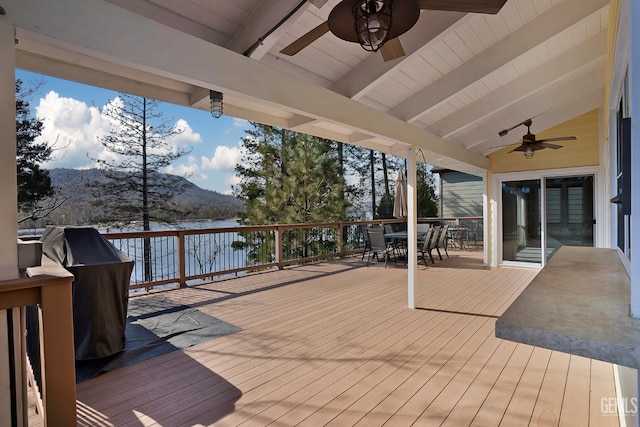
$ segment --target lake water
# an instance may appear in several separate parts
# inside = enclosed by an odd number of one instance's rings
[[[242,250],[234,250],[232,246],[234,242],[244,240],[237,232],[226,232],[213,234],[198,234],[185,236],[185,263],[187,275],[195,275],[218,271],[244,268],[247,264],[247,253]],[[151,257],[153,280],[163,280],[177,277],[177,242],[175,237],[164,236],[151,238]],[[132,283],[144,282],[142,238],[135,239],[116,239],[111,242],[136,262],[132,277]],[[152,231],[174,229],[241,228],[236,220],[220,220],[218,221],[201,221],[185,222],[175,225],[152,224]],[[142,226],[135,226],[122,229],[100,229],[102,233],[126,231],[141,231]]]
[[[164,224],[152,223],[150,227],[152,231],[166,230],[169,229],[195,229],[216,228],[239,227],[239,223],[235,220],[216,220],[214,221],[207,220],[203,221],[187,221],[176,224]],[[142,225],[131,226],[122,228],[98,227],[101,233],[105,233],[127,231],[142,231]]]

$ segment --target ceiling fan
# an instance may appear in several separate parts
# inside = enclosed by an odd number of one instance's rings
[[[533,156],[535,151],[541,150],[547,148],[556,150],[563,147],[561,145],[551,144],[549,142],[565,141],[578,139],[574,136],[558,137],[536,140],[535,134],[531,133],[530,128],[533,120],[529,119],[510,128],[500,131],[499,136],[504,136],[508,134],[508,132],[522,125],[527,126],[527,133],[522,138],[522,144],[509,152],[509,153],[516,152],[524,152],[525,157],[530,160]]]
[[[328,32],[346,41],[359,43],[366,50],[374,52],[380,50],[385,62],[406,55],[398,38],[413,27],[419,18],[421,9],[497,14],[507,0],[341,0],[331,11],[327,20],[302,36],[279,52],[291,57]]]

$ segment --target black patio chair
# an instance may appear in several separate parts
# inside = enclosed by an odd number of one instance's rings
[[[364,260],[365,254],[371,250],[371,247],[368,232],[369,227],[362,223],[359,227],[363,237],[364,245],[364,251],[362,252],[362,256],[361,260]]]
[[[431,227],[431,225],[427,223],[418,223],[417,225],[418,239],[417,238],[419,247],[422,243],[423,243],[425,235],[425,234]]]
[[[448,258],[449,257],[447,249],[448,241],[447,243],[449,225],[445,223],[445,225],[441,227],[439,236],[436,241],[434,246],[437,251],[440,260],[443,260],[440,250],[442,248],[445,252]]]
[[[431,252],[433,249],[432,245],[434,232],[438,227],[430,227],[426,232],[422,241],[418,246],[418,250],[423,261],[426,267],[428,267],[428,262],[426,256],[428,255],[432,262],[435,263],[434,259]]]
[[[367,265],[369,265],[370,259],[373,257],[380,262],[383,261],[385,262],[385,268],[390,257],[393,255],[394,251],[393,246],[388,244],[385,240],[383,230],[380,228],[371,228],[366,230],[369,236],[370,248],[369,255],[367,261]],[[380,255],[384,256],[381,261]]]

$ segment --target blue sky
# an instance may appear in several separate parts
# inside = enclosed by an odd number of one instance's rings
[[[117,98],[118,92],[72,82],[19,70],[16,70],[16,78],[22,80],[24,88],[35,79],[44,83],[38,92],[29,100],[32,113],[37,115],[45,123],[41,139],[55,144],[54,157],[43,167],[91,168],[96,165],[87,157],[104,158],[109,156],[98,141],[110,129],[110,123],[101,113],[103,106]],[[181,147],[189,147],[193,150],[189,155],[176,161],[169,172],[185,176],[200,187],[226,194],[231,194],[231,185],[237,182],[233,168],[240,158],[241,139],[246,135],[244,130],[249,128],[249,122],[225,116],[216,119],[208,112],[166,103],[162,103],[160,109],[166,119],[171,119],[185,130],[171,143]]]

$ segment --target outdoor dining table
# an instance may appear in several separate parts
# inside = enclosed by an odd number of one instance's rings
[[[456,239],[458,231],[461,231],[466,230],[466,227],[460,226],[453,226],[448,228],[448,233],[447,240],[448,238],[448,243],[452,249],[456,250]],[[462,248],[462,243],[461,245],[461,250]]]
[[[406,264],[407,258],[407,249],[408,233],[404,231],[397,231],[399,232],[386,233],[384,234],[385,240],[389,241],[393,241],[393,246],[394,252],[396,257],[400,258],[404,258]],[[424,238],[427,233],[426,231],[417,231],[417,238],[419,242]]]
[[[384,235],[385,239],[389,240],[404,241],[408,240],[408,233],[403,231],[397,231],[399,232],[385,233]],[[418,241],[426,235],[426,231],[418,231],[417,233]]]

